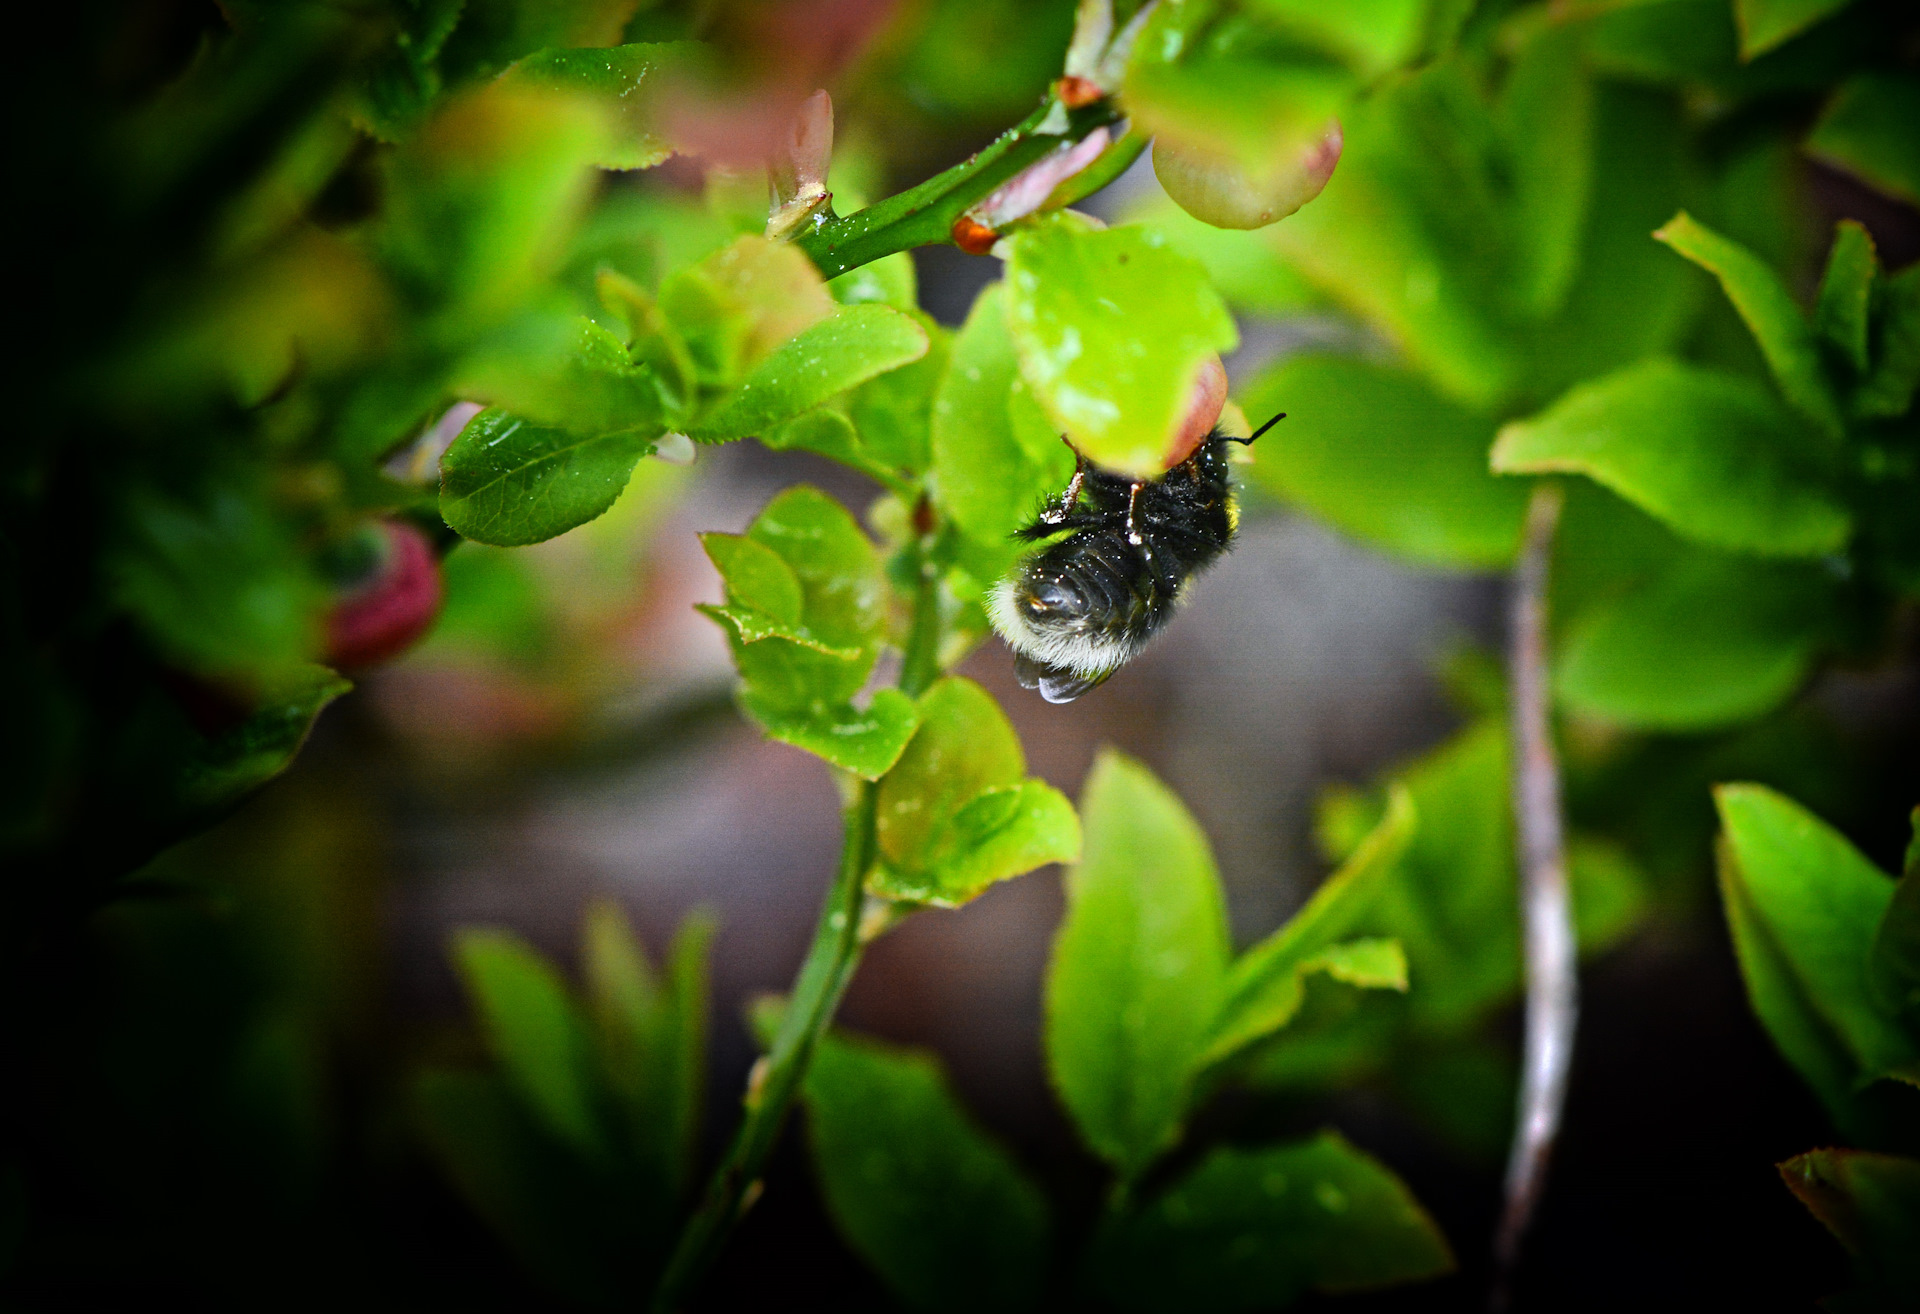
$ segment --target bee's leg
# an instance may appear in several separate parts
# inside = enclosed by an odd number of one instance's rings
[[[1138,497],[1144,486],[1144,481],[1135,481],[1129,486],[1126,526],[1128,542],[1132,545],[1139,546],[1143,544],[1143,538],[1139,532],[1136,523],[1136,507]]]
[[[1084,485],[1086,467],[1085,458],[1076,451],[1076,468],[1057,508],[1050,508],[1042,514],[1041,521],[1047,524],[1060,524],[1071,514],[1075,507]]]

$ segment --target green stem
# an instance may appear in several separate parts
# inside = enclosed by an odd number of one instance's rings
[[[928,554],[931,534],[923,536],[914,548],[918,578],[911,625],[904,653],[899,686],[902,692],[916,699],[940,676],[939,647],[942,635],[939,612],[939,580]]]
[[[1005,182],[1064,143],[1078,142],[1097,128],[1116,122],[1121,115],[1108,98],[1067,113],[1064,132],[1042,132],[1040,127],[1056,112],[1057,100],[1050,94],[1033,114],[967,160],[917,186],[843,218],[827,221],[795,241],[828,279],[893,253],[921,246],[949,243],[954,221]]]
[[[683,1306],[722,1251],[746,1208],[803,1080],[820,1037],[825,1033],[863,954],[860,927],[865,878],[875,859],[878,781],[861,781],[846,811],[842,858],[771,1048],[753,1068],[744,1100],[744,1117],[725,1156],[709,1180],[700,1203],[686,1223],[652,1301],[653,1314],[673,1314]],[[926,559],[923,535],[913,617],[902,668],[901,689],[916,698],[937,676],[940,629],[937,576]]]

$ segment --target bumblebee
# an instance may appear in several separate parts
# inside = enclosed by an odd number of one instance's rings
[[[988,597],[988,613],[995,629],[1014,652],[1018,681],[1053,703],[1070,702],[1097,686],[1135,656],[1171,617],[1190,579],[1225,554],[1238,523],[1226,448],[1229,443],[1251,444],[1284,415],[1277,415],[1248,438],[1232,438],[1215,427],[1186,460],[1155,480],[1135,480],[1095,467],[1077,454],[1076,470],[1065,491],[1014,536],[1029,543],[1055,540],[1022,560]]]

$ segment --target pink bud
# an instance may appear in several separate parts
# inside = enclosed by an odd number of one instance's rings
[[[436,619],[444,596],[438,559],[425,534],[412,524],[391,519],[380,524],[385,540],[383,559],[367,579],[338,599],[327,619],[326,664],[348,670],[372,666],[398,655],[419,639]]]

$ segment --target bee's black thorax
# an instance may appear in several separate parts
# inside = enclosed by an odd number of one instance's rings
[[[1226,439],[1215,430],[1188,459],[1155,481],[1138,481],[1082,463],[1070,488],[1043,508],[1017,537],[1038,542],[1064,535],[1022,562],[1005,603],[1018,612],[1019,629],[1030,636],[1029,649],[1076,653],[1073,664],[1023,651],[1022,682],[1036,681],[1051,699],[1064,700],[1098,683],[1110,669],[1131,657],[1171,616],[1187,582],[1227,550],[1235,529]]]
[[[1158,480],[1138,485],[1132,479],[1088,466],[1075,506],[1062,516],[1055,501],[1018,535],[1031,541],[1071,533],[1027,560],[1022,575],[1040,589],[1057,578],[1079,584],[1090,605],[1082,619],[1088,630],[1152,630],[1161,625],[1186,581],[1225,552],[1234,534],[1227,443],[1216,433],[1203,442],[1194,455]]]

